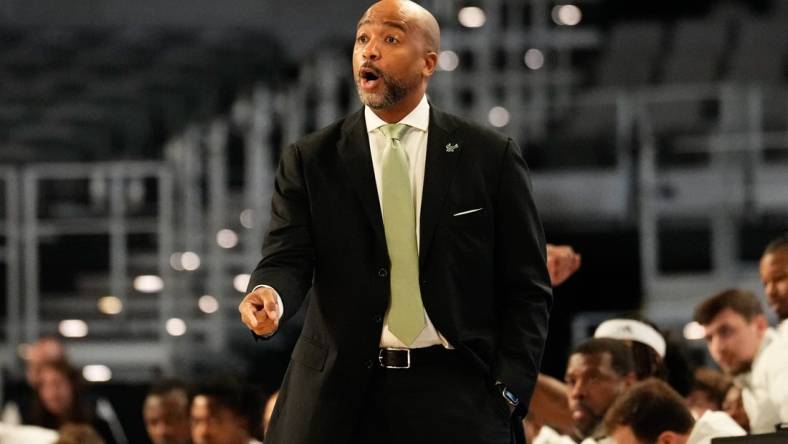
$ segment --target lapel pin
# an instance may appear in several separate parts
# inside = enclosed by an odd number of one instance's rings
[[[448,143],[445,147],[446,148],[446,152],[451,153],[455,152],[459,147],[459,145],[457,144]]]

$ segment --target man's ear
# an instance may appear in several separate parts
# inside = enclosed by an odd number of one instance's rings
[[[671,431],[663,431],[658,437],[656,443],[659,444],[685,444],[689,435],[681,434]]]
[[[432,76],[437,68],[438,59],[438,55],[435,51],[430,51],[424,56],[425,64],[422,73],[426,79]]]

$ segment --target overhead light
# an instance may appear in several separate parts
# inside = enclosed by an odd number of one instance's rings
[[[201,265],[201,261],[199,255],[194,252],[187,251],[182,254],[181,259],[181,264],[184,270],[189,271],[193,271],[198,269]]]
[[[510,119],[510,115],[509,111],[505,108],[501,106],[495,106],[489,111],[488,116],[489,121],[493,126],[498,127],[504,127],[509,123]]]
[[[570,4],[565,4],[563,5],[556,5],[552,10],[551,15],[554,22],[559,25],[568,26],[576,26],[582,21],[582,13],[578,6]]]
[[[470,6],[461,8],[458,14],[458,19],[461,25],[470,28],[478,28],[483,26],[486,21],[486,14],[481,8],[474,6]]]
[[[526,51],[524,58],[525,65],[532,70],[537,70],[543,67],[545,60],[543,52],[537,49],[533,48]]]
[[[106,382],[112,379],[112,374],[111,369],[105,365],[85,365],[82,372],[84,379],[90,382]]]
[[[228,229],[222,229],[217,232],[216,239],[218,245],[223,248],[228,249],[235,247],[238,243],[239,239],[235,231]]]
[[[233,280],[233,285],[236,290],[242,293],[245,293],[250,279],[250,274],[238,274]]]
[[[140,275],[135,278],[133,282],[133,286],[135,290],[144,293],[155,293],[159,292],[163,290],[164,286],[163,280],[159,276],[153,275]]]
[[[254,228],[254,213],[255,213],[253,209],[246,209],[241,212],[240,217],[240,222],[242,226],[248,229]]]
[[[441,70],[448,71],[454,71],[458,67],[459,63],[459,59],[458,55],[453,51],[449,50],[445,50],[440,52],[438,59],[438,65]]]
[[[113,296],[104,296],[99,299],[97,304],[99,311],[105,314],[111,315],[115,315],[120,313],[123,309],[123,304],[121,300],[117,297]]]
[[[166,330],[170,335],[175,336],[181,336],[185,334],[187,330],[186,323],[182,319],[178,318],[172,318],[167,320],[165,326]]]
[[[693,321],[686,324],[683,330],[683,334],[686,340],[699,340],[704,339],[706,334],[705,327],[696,321]]]
[[[69,320],[64,320],[60,322],[58,330],[62,336],[70,338],[79,338],[87,336],[88,332],[88,327],[85,321],[76,319]]]
[[[182,259],[183,253],[179,252],[174,252],[170,257],[170,265],[174,270],[179,271],[183,271],[184,269],[182,263]]]
[[[199,298],[198,302],[198,306],[201,311],[207,314],[215,313],[218,310],[219,306],[217,299],[211,295],[204,295]]]

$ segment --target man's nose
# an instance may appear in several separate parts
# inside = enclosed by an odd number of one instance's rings
[[[578,381],[571,385],[569,389],[569,394],[571,398],[578,399],[583,398],[585,393],[585,389],[584,384]]]
[[[721,354],[726,351],[726,347],[724,345],[723,341],[716,337],[715,337],[711,339],[709,343],[709,347],[712,352],[716,352],[717,354]]]
[[[365,59],[370,60],[378,60],[380,57],[380,53],[375,39],[372,39],[365,47],[362,55]]]

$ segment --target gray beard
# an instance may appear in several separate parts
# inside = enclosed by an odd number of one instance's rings
[[[357,92],[362,104],[372,109],[376,110],[388,108],[394,105],[400,101],[410,93],[415,87],[417,80],[409,83],[396,80],[382,72],[380,78],[385,87],[383,93],[363,93],[357,83]]]

